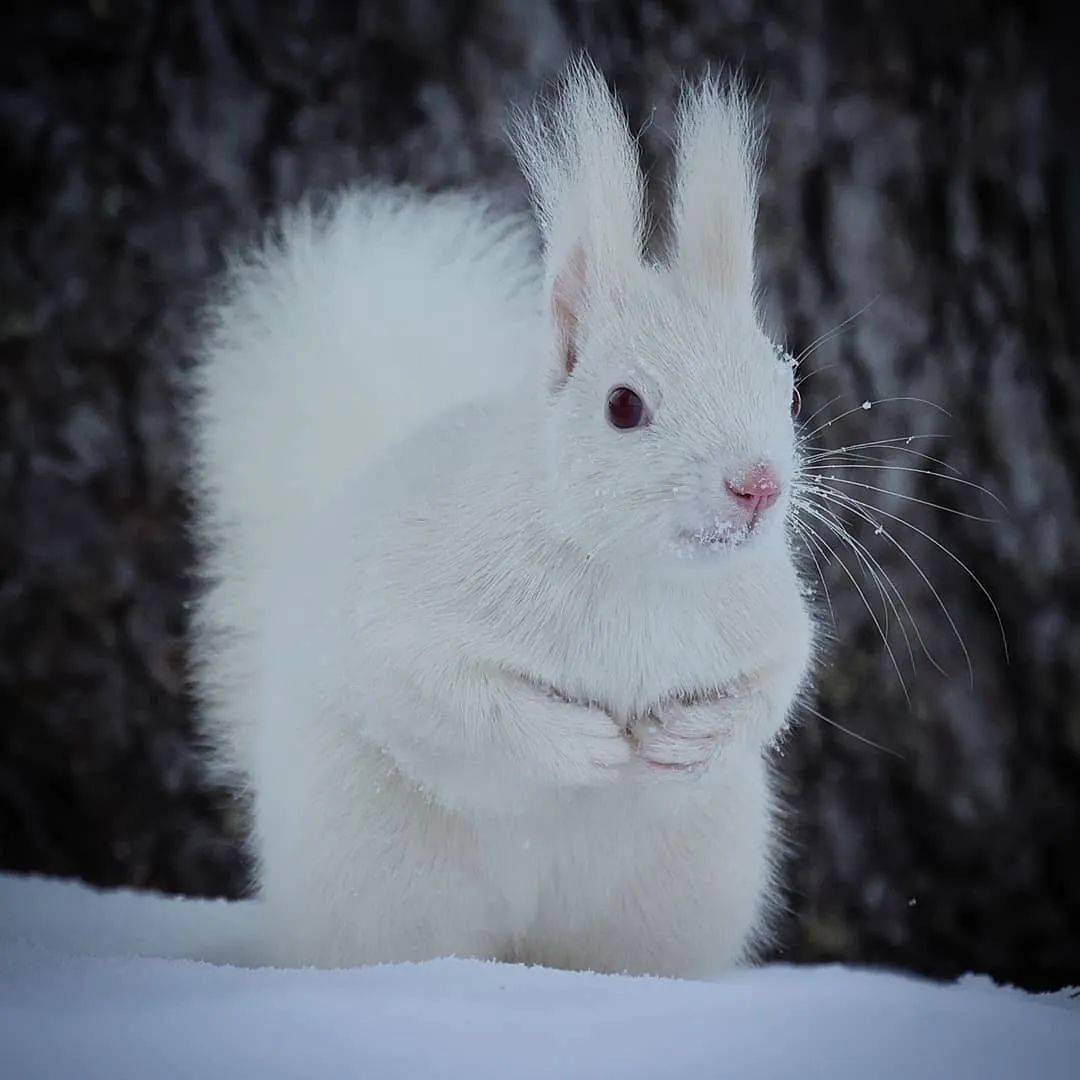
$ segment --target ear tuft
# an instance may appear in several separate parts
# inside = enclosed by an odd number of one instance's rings
[[[707,76],[697,83],[684,85],[679,105],[676,143],[677,173],[673,216],[675,235],[674,266],[703,287],[731,296],[753,297],[753,254],[761,139],[746,90],[738,81],[725,82],[714,76]]]
[[[640,266],[645,235],[644,188],[636,146],[629,131],[626,118],[599,71],[584,54],[570,64],[565,76],[549,95],[541,98],[530,112],[515,115],[510,133],[522,171],[529,185],[544,245],[548,293],[563,346],[572,345],[595,289],[617,281],[633,268]],[[574,361],[568,351],[563,358],[566,371],[572,370]]]

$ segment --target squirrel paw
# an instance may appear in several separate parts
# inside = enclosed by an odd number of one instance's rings
[[[652,715],[632,727],[632,734],[637,746],[638,756],[650,772],[660,774],[672,773],[696,776],[704,772],[720,754],[733,734],[730,700],[721,700],[691,705],[673,704],[665,706],[661,716]]]

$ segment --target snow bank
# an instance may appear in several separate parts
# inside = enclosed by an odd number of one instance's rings
[[[887,973],[839,968],[770,967],[731,974],[710,982],[602,976],[457,960],[340,971],[247,969],[181,959],[203,941],[215,948],[250,925],[253,905],[179,900],[128,893],[101,894],[71,883],[0,876],[0,1072],[5,1078],[250,1076],[271,1077],[607,1077],[870,1078],[1073,1078],[1080,1074],[1080,1014],[1067,994],[1036,998],[974,978],[949,988]]]

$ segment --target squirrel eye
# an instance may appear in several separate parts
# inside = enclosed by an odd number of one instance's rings
[[[615,428],[622,430],[630,429],[642,426],[647,422],[644,404],[639,395],[634,391],[624,386],[620,386],[613,389],[608,396],[607,403],[607,415],[610,422]]]
[[[793,388],[791,404],[791,414],[793,418],[797,418],[801,411],[802,404],[800,392],[796,386],[795,388]]]

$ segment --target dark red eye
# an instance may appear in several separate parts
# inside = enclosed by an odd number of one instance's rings
[[[608,419],[615,428],[622,430],[635,428],[643,425],[647,422],[644,403],[637,393],[626,387],[616,387],[610,393],[607,400],[607,411]]]
[[[796,386],[793,390],[791,402],[791,414],[793,418],[797,418],[801,411],[801,394]]]

